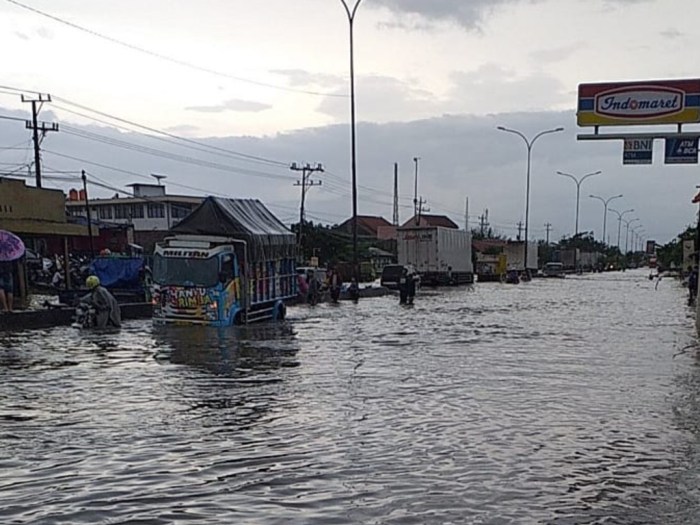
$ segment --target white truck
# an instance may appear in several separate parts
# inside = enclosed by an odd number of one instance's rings
[[[437,226],[421,227],[400,227],[397,232],[398,263],[405,266],[412,265],[420,276],[422,285],[448,285],[469,284],[474,282],[472,256],[471,235],[468,231]]]

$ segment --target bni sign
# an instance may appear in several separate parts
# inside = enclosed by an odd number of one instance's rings
[[[623,161],[623,165],[641,165],[652,164],[653,148],[653,138],[636,139],[630,138],[624,140]]]

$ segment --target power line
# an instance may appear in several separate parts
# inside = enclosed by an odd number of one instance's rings
[[[249,176],[288,181],[289,177],[258,171],[234,167],[205,160],[164,151],[108,137],[92,132],[85,132],[69,126],[64,126],[64,131],[66,134],[133,151],[192,165]]]
[[[184,67],[206,73],[254,85],[283,91],[316,96],[347,98],[347,95],[335,93],[326,93],[309,90],[300,89],[277,85],[236,76],[209,68],[201,66],[163,54],[117,39],[35,8],[15,0],[6,0],[7,2],[24,9],[90,35],[146,55]]]
[[[60,97],[54,97],[54,99],[79,108],[125,124],[174,139],[181,142],[198,146],[200,148],[189,148],[200,150],[204,147],[206,151],[212,151],[221,153],[245,160],[261,162],[287,168],[287,163],[280,161],[263,157],[243,153],[228,149],[210,145],[196,140],[176,135],[172,133],[109,114],[80,104],[69,101]],[[118,128],[134,132],[134,130],[128,128],[120,127],[112,123],[59,106],[54,103],[51,107],[56,107],[61,110]],[[164,140],[164,139],[150,135],[139,133],[144,136],[157,140]],[[177,144],[183,147],[188,147],[181,144]]]

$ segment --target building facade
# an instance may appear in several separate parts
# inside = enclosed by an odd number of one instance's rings
[[[203,197],[167,194],[165,186],[158,184],[143,184],[138,183],[129,185],[133,192],[133,197],[119,197],[117,193],[113,198],[89,199],[91,218],[110,223],[132,225],[134,233],[134,243],[143,247],[146,252],[152,252],[155,243],[163,239],[166,233],[203,201]],[[69,215],[76,217],[86,217],[84,194],[77,192],[71,191],[66,205]]]

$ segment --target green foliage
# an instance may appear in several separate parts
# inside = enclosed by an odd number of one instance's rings
[[[683,241],[686,240],[695,239],[697,231],[695,227],[689,226],[683,232],[679,234],[677,238],[662,246],[657,249],[657,256],[659,265],[664,268],[668,268],[673,266],[680,268],[683,262]]]

